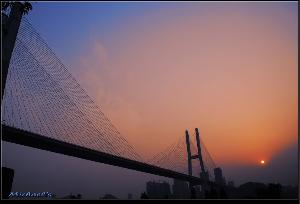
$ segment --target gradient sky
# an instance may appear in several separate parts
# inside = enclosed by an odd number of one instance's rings
[[[151,3],[147,2],[105,3],[44,3],[33,3],[34,9],[27,17],[69,69],[82,86],[97,103],[120,131],[143,157],[150,157],[183,136],[186,129],[192,131],[196,127],[200,128],[200,133],[216,163],[228,169],[224,174],[235,180],[244,181],[252,179],[268,182],[282,182],[288,184],[298,184],[297,171],[292,171],[292,178],[280,178],[275,175],[290,174],[284,161],[287,157],[296,159],[289,163],[293,169],[297,168],[298,112],[297,66],[298,62],[298,2],[241,3],[201,2]],[[281,170],[271,176],[267,166],[272,165]],[[249,175],[235,173],[244,171],[236,169],[249,169]],[[266,160],[266,168],[259,165],[260,159]]]

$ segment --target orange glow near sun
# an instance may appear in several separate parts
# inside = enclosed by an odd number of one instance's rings
[[[184,138],[186,128],[193,134],[194,128],[198,127],[207,148],[216,163],[220,165],[241,165],[266,166],[277,153],[289,145],[297,143],[298,127],[298,82],[297,73],[298,63],[297,30],[295,25],[298,21],[296,15],[280,7],[255,7],[232,3],[225,6],[201,5],[187,8],[165,10],[161,9],[151,12],[133,22],[126,20],[126,25],[114,28],[119,31],[114,33],[108,43],[104,37],[89,37],[86,43],[88,52],[83,52],[74,59],[75,78],[81,79],[79,83],[85,87],[118,129],[143,157],[149,158],[162,151],[179,138]]]

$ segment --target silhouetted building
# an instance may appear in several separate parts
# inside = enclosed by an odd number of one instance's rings
[[[82,195],[81,194],[73,195],[71,192],[70,194],[61,198],[62,199],[81,199],[82,197]]]
[[[148,195],[144,192],[142,193],[140,198],[143,199],[149,199]]]
[[[111,194],[106,194],[101,198],[99,199],[119,199],[117,197]]]
[[[204,197],[204,190],[203,192],[204,187],[203,184],[201,187],[201,185],[197,185],[193,187],[195,192],[195,193],[194,197],[198,199],[203,199]]]
[[[254,198],[258,198],[261,193],[266,189],[266,185],[262,183],[252,182],[247,182],[247,183],[240,185],[238,189],[238,195],[242,198],[248,198],[246,199]]]
[[[2,193],[1,191],[2,196],[4,199],[8,199],[9,195],[11,191],[12,186],[14,178],[14,174],[15,174],[13,169],[8,168],[4,167],[2,167]]]
[[[241,198],[241,196],[238,191],[238,188],[236,188],[233,181],[229,181],[227,186],[226,187],[226,191],[228,198],[232,199],[237,198]]]
[[[269,184],[268,185],[267,190],[263,196],[260,197],[264,198],[268,198],[277,199],[281,197],[281,192],[282,188],[281,184],[275,184],[271,183]]]
[[[281,198],[281,192],[282,188],[281,184],[275,184],[271,183],[267,185],[266,185],[262,183],[248,182],[248,183],[241,185],[238,189],[239,194],[244,198],[256,198],[260,199],[264,198],[271,199]]]
[[[206,189],[205,193],[205,197],[203,198],[208,199],[214,199],[218,198],[218,192],[216,187],[214,186],[210,186],[208,192]]]
[[[4,199],[8,199],[9,197],[10,191],[11,193],[12,186],[14,175],[14,170],[9,168],[3,167],[2,168],[2,194],[3,192],[2,196]]]
[[[132,195],[133,194],[129,193],[127,198],[130,200],[131,198],[132,200]]]
[[[245,198],[248,199],[297,199],[298,197],[298,186],[283,186],[279,183],[275,184],[274,183],[270,183],[267,185],[263,183],[252,182],[248,182],[246,183],[241,185],[237,188],[232,185],[230,185],[226,186],[225,190],[228,196],[228,198],[235,199]]]
[[[281,198],[288,199],[297,199],[299,195],[298,186],[282,186],[281,194]]]
[[[209,181],[209,175],[207,171],[203,172],[200,172],[200,178],[206,181]]]
[[[171,193],[170,188],[170,187],[169,183],[165,182],[160,183],[160,182],[149,181],[148,183],[147,181],[146,188],[147,194],[149,197],[150,198],[155,199],[159,199],[170,198]]]
[[[190,191],[189,186],[187,182],[175,179],[174,178],[174,182],[172,187],[173,189],[173,198],[182,199],[186,198],[186,199],[190,198],[191,194],[190,196]]]
[[[226,185],[226,183],[225,179],[222,174],[222,169],[219,167],[214,169],[215,183],[218,185]]]
[[[228,187],[235,187],[234,182],[232,181],[228,181]]]

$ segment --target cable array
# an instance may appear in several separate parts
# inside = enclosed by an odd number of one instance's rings
[[[164,150],[155,155],[151,160],[145,161],[134,149],[129,143],[120,133],[110,120],[106,117],[99,106],[90,98],[47,44],[26,18],[23,17],[19,30],[10,63],[6,83],[2,104],[2,112],[1,123],[16,128],[28,131],[34,133],[91,149],[134,160],[173,170],[179,172],[188,174],[188,165],[187,152],[184,135],[182,136]],[[201,139],[202,155],[206,170],[211,177],[213,170],[216,166],[202,140]],[[199,160],[193,160],[193,175],[198,177],[200,172]],[[197,149],[195,144],[191,140],[191,149],[192,155],[197,154]]]
[[[10,126],[67,142],[88,148],[139,161],[144,161],[101,110],[80,86],[67,69],[33,27],[26,18],[22,19],[9,67],[9,72],[7,78],[7,83],[3,99],[2,123]]]
[[[151,159],[146,162],[154,165],[174,170],[183,173],[188,174],[188,160],[186,142],[184,136],[182,136],[164,150],[155,155],[152,159]],[[216,165],[209,153],[205,145],[204,144],[203,140],[200,140],[201,152],[202,157],[204,165],[204,169],[209,173],[210,180],[214,180],[214,170],[216,167]],[[192,159],[192,168],[193,176],[199,177],[201,172],[200,163],[199,159]],[[196,138],[191,136],[190,141],[191,155],[198,155],[197,147],[194,142],[192,138]]]
[[[209,177],[210,180],[214,180],[214,170],[216,167],[216,165],[209,152],[204,143],[203,138],[200,138],[200,143],[202,159],[204,164],[204,168],[207,173],[208,173]],[[193,164],[194,166],[194,164],[197,166],[196,173],[197,171],[197,175],[199,175],[201,171],[199,160],[195,160]],[[191,143],[191,149],[197,151],[197,146],[193,140],[189,142]],[[193,138],[196,138],[195,133],[193,133]]]

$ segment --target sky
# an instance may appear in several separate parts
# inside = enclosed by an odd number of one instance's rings
[[[137,2],[105,2],[51,3],[38,2],[33,4],[33,9],[27,17],[36,29],[64,63],[73,75],[123,135],[143,157],[149,158],[183,136],[186,129],[191,131],[198,127],[208,149],[217,164],[222,167],[227,180],[234,180],[237,184],[251,180],[266,182],[278,182],[294,185],[298,183],[298,106],[297,71],[298,57],[298,2],[292,2],[175,2],[171,3]],[[4,143],[3,163],[27,173],[27,177],[16,176],[16,188],[24,189],[28,183],[35,188],[43,187],[48,179],[57,174],[57,181],[65,181],[58,191],[71,190],[72,183],[102,182],[97,172],[110,172],[112,181],[105,177],[105,185],[99,185],[99,194],[109,191],[126,198],[124,191],[114,179],[119,178],[123,185],[138,195],[141,186],[145,187],[145,181],[153,176],[132,171],[81,160]],[[37,162],[44,162],[47,169],[29,169]],[[28,165],[19,162],[18,157],[28,158]],[[127,180],[129,175],[136,178],[132,185]],[[30,182],[31,175],[40,175],[43,179],[37,178]],[[57,172],[57,165],[62,166],[65,172]],[[78,178],[81,173],[95,176]],[[55,186],[55,182],[51,180],[49,186]],[[265,160],[265,165],[260,165],[260,160]],[[19,154],[10,155],[12,151]],[[95,194],[88,192],[90,196]]]

